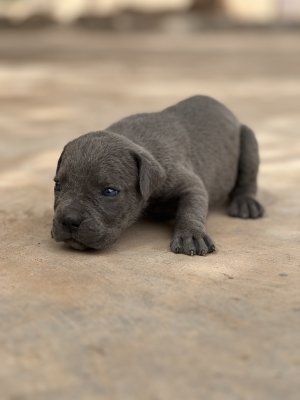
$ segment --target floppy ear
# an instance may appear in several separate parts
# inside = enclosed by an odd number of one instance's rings
[[[154,190],[156,190],[164,181],[166,177],[166,173],[164,169],[158,161],[147,151],[138,145],[134,155],[137,163],[139,174],[139,184],[141,193],[144,198],[147,199],[150,197]]]

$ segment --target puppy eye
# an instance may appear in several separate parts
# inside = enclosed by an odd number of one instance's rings
[[[112,197],[116,196],[119,192],[120,191],[110,188],[108,188],[104,190],[103,193],[104,196]]]
[[[55,185],[54,190],[56,191],[60,191],[61,190],[61,186],[59,182],[55,182]]]

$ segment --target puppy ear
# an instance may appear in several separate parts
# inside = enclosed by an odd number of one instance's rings
[[[166,173],[164,169],[158,161],[147,151],[141,147],[137,146],[140,148],[134,154],[137,164],[139,173],[139,184],[141,193],[144,198],[147,199],[150,197],[154,190],[156,190],[164,181],[166,177]]]

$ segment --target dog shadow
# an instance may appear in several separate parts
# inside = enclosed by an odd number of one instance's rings
[[[107,256],[117,253],[129,251],[135,253],[149,251],[162,251],[166,252],[170,251],[170,243],[173,237],[175,225],[175,219],[169,219],[145,214],[139,218],[137,222],[124,230],[124,231],[114,244],[103,250],[89,249],[84,250],[83,254],[89,254],[97,256]],[[224,217],[228,219],[229,226],[231,217],[229,217],[227,209],[230,201],[217,205],[209,209],[207,224],[211,236],[214,237],[214,233],[219,231],[220,226],[224,221]],[[263,204],[267,206],[276,202],[276,197],[270,193],[265,191],[260,191],[258,198],[261,199]],[[60,250],[71,254],[78,253],[78,251],[62,243]]]

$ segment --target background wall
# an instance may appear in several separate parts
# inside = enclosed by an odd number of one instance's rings
[[[59,23],[68,23],[76,21],[79,18],[84,16],[103,17],[114,15],[129,10],[139,13],[194,12],[217,13],[231,20],[241,23],[270,23],[278,21],[292,22],[296,21],[300,21],[300,0],[66,0],[62,1],[58,0],[0,0],[0,16],[11,21],[19,22],[37,15],[49,16]]]

